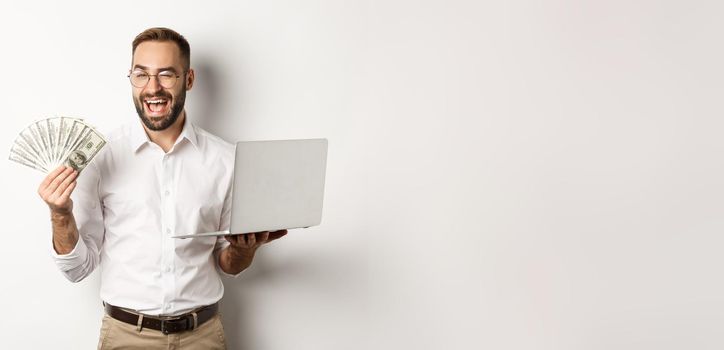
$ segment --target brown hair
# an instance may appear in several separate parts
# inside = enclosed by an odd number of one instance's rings
[[[176,43],[179,48],[184,65],[184,69],[188,70],[190,66],[190,46],[187,40],[182,35],[175,31],[168,28],[160,27],[156,27],[145,30],[136,36],[132,44],[132,56],[135,52],[138,45],[146,41],[170,41]]]

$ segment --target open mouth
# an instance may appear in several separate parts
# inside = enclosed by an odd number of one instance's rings
[[[169,110],[170,100],[166,98],[155,97],[153,98],[146,98],[143,100],[146,111],[149,116],[162,116],[168,113]]]

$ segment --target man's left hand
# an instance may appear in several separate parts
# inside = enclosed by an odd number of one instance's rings
[[[243,251],[248,251],[253,252],[262,245],[282,237],[288,233],[286,229],[282,230],[274,231],[266,231],[250,233],[230,235],[225,237],[231,244],[233,248]]]

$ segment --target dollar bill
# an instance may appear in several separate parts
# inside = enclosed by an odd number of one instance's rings
[[[28,129],[34,142],[38,145],[42,159],[48,169],[52,164],[52,163],[47,152],[48,149],[47,142],[44,141],[44,136],[42,136],[42,130],[40,125],[37,122],[30,125]]]
[[[79,120],[74,120],[69,132],[68,138],[65,145],[63,154],[61,155],[61,159],[65,160],[68,156],[72,150],[76,148],[78,144],[89,128],[86,124]]]
[[[78,130],[79,130],[78,133],[73,141],[69,146],[67,150],[68,152],[69,153],[76,149],[78,146],[92,130],[90,127],[84,124],[81,124],[81,125]]]
[[[71,138],[74,138],[76,135],[75,129],[77,128],[75,120],[67,117],[63,117],[61,124],[61,140],[62,138],[61,147],[61,151],[59,155],[59,159],[66,159],[67,155]]]
[[[34,138],[30,128],[26,128],[21,132],[16,140],[16,144],[21,142],[27,145],[34,152],[37,157],[37,161],[42,161],[43,158],[40,150],[42,149],[37,143],[35,138]]]
[[[9,158],[10,160],[15,162],[46,173],[49,172],[44,168],[40,166],[34,162],[29,160],[24,157],[17,154],[11,151]]]
[[[36,147],[28,142],[28,141],[21,133],[16,139],[11,150],[17,153],[22,153],[28,156],[33,162],[41,167],[45,168],[45,164],[41,160],[42,158],[38,152]]]
[[[52,118],[50,119],[45,119],[44,121],[47,128],[46,130],[48,134],[48,142],[50,150],[50,158],[53,163],[57,163],[59,159],[57,153],[58,152],[57,147],[57,142],[58,136],[57,138],[58,127],[55,121],[58,119]]]
[[[82,171],[101,149],[105,146],[106,142],[95,130],[91,129],[70,153],[64,163],[64,165],[72,167],[79,172]]]
[[[64,117],[60,117],[59,120],[58,125],[59,123],[58,134],[57,149],[56,154],[58,159],[61,159],[62,154],[65,148],[65,135],[67,134],[67,130],[66,126],[68,118]]]

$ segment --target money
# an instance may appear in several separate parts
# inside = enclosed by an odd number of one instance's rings
[[[94,130],[90,130],[76,148],[73,149],[67,156],[64,165],[72,167],[80,172],[100,150],[107,142]]]
[[[90,125],[81,119],[68,117],[54,117],[36,121],[19,133],[10,151],[9,160],[42,172],[48,173],[61,165],[72,167],[79,172],[83,170],[107,143],[104,137]]]

